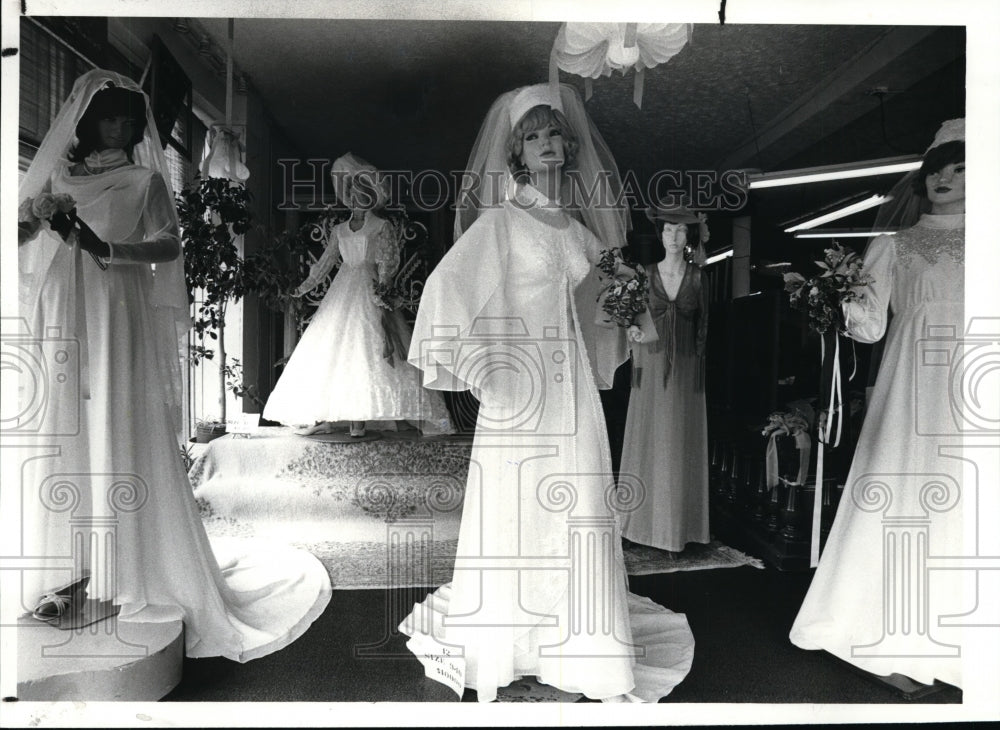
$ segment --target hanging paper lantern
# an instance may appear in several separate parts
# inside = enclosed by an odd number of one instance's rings
[[[690,24],[624,23],[583,23],[572,22],[563,24],[556,38],[550,58],[550,82],[558,83],[558,69],[585,77],[585,95],[588,100],[592,93],[592,79],[611,75],[613,71],[620,71],[623,76],[633,67],[636,71],[633,96],[634,103],[641,108],[645,70],[666,62],[680,51],[689,41],[694,27]]]

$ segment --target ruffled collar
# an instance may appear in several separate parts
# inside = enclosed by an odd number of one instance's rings
[[[96,171],[102,171],[108,168],[119,167],[130,163],[124,149],[107,149],[92,152],[84,159],[84,163],[88,169]]]
[[[936,214],[924,213],[918,221],[917,225],[928,228],[941,229],[964,229],[965,225],[965,213],[951,214]]]

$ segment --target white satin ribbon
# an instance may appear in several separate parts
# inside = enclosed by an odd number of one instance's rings
[[[835,334],[834,358],[830,391],[830,400],[828,405],[826,422],[818,435],[819,442],[817,461],[816,479],[812,521],[812,530],[810,552],[810,567],[817,567],[820,555],[820,537],[823,493],[825,444],[829,443],[832,434],[833,418],[837,419],[837,427],[833,447],[839,446],[842,433],[842,415],[843,408],[842,383],[839,353],[839,334]],[[821,374],[825,358],[825,339],[821,337]]]
[[[80,371],[80,392],[82,399],[90,400],[89,353],[84,275],[82,253],[79,240],[75,240],[72,247],[70,281],[71,295],[66,298],[66,304],[67,310],[64,314],[64,320],[67,324],[70,336],[76,337],[79,343]]]

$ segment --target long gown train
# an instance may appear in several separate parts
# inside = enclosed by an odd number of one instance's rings
[[[183,619],[188,657],[222,656],[243,662],[279,649],[300,636],[323,610],[331,598],[329,578],[321,563],[309,553],[282,545],[235,541],[210,545],[184,468],[165,389],[169,386],[154,339],[156,308],[152,305],[153,275],[147,263],[129,261],[156,233],[170,229],[169,199],[161,177],[139,166],[127,166],[97,175],[74,177],[63,171],[53,176],[52,192],[68,192],[76,199],[79,216],[104,240],[116,243],[111,265],[104,271],[88,256],[76,257],[74,249],[62,245],[52,262],[35,310],[28,313],[28,324],[52,370],[31,458],[25,458],[20,493],[25,554],[38,558],[39,569],[26,571],[21,598],[23,610],[30,610],[41,595],[88,567],[92,572],[88,597],[112,600],[121,607],[120,620],[151,621]],[[74,331],[66,316],[76,302],[72,286],[76,267],[82,267],[86,333],[78,322]],[[23,402],[37,401],[36,380],[21,379]],[[127,214],[136,200],[144,202],[132,217]]]
[[[592,268],[584,254],[597,252],[597,239],[576,221],[563,228],[549,226],[509,204],[487,213],[472,226],[429,278],[414,337],[425,353],[432,350],[447,363],[454,377],[471,385],[482,401],[466,488],[453,582],[418,603],[399,629],[412,637],[407,645],[422,662],[429,677],[451,684],[460,694],[462,686],[476,688],[480,702],[495,699],[498,688],[531,674],[544,683],[599,699],[628,694],[652,702],[666,695],[688,673],[693,655],[693,640],[685,617],[628,592],[615,506],[622,496],[615,493],[603,413],[572,293]],[[466,287],[491,301],[469,329],[457,323],[461,305],[452,298]],[[507,267],[492,298],[464,265],[483,268],[483,260]],[[454,323],[466,335],[446,343],[431,335]],[[409,355],[420,362],[420,351]]]

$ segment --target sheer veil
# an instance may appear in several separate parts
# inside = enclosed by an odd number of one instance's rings
[[[118,87],[144,94],[146,126],[142,140],[133,149],[134,163],[161,174],[173,201],[168,168],[148,99],[137,84],[126,76],[108,70],[94,69],[80,76],[52,124],[19,186],[18,202],[35,197],[47,187],[53,175],[71,165],[68,156],[77,141],[75,135],[76,126],[87,109],[94,94],[107,87]],[[182,399],[180,361],[186,354],[186,336],[191,324],[188,298],[185,284],[183,254],[174,260],[153,265],[153,287],[150,297],[156,323],[156,345],[163,370],[161,374],[166,392],[165,397],[175,416],[179,416]],[[64,244],[44,228],[37,238],[19,247],[20,301],[22,316],[30,316],[37,304],[41,290],[57,253]],[[170,210],[176,224],[176,209],[171,205]]]
[[[630,224],[627,205],[622,196],[622,184],[614,157],[585,109],[579,94],[571,85],[559,84],[559,95],[563,113],[578,138],[579,147],[573,169],[567,173],[569,188],[564,190],[564,203],[569,210],[579,211],[586,226],[609,248],[621,248],[625,242],[625,233]],[[527,87],[522,87],[502,94],[489,109],[472,149],[465,171],[466,175],[458,193],[454,237],[456,241],[485,210],[500,206],[509,196],[512,178],[507,163],[506,141],[515,120],[511,120],[511,106],[515,97]]]
[[[621,182],[614,158],[586,112],[578,93],[569,85],[560,85],[558,100],[548,83],[516,89],[503,94],[491,105],[474,144],[456,202],[455,244],[428,279],[415,325],[409,362],[425,371],[425,387],[458,391],[474,385],[453,369],[457,359],[452,350],[469,336],[477,322],[506,317],[511,309],[502,302],[510,233],[507,229],[507,215],[485,215],[500,212],[516,190],[507,162],[507,141],[515,123],[536,103],[560,108],[579,143],[574,166],[564,176],[561,204],[571,213],[578,214],[591,235],[586,237],[587,254],[595,261],[600,248],[622,248],[629,219],[627,207],[621,196]],[[578,322],[598,387],[611,388],[616,368],[628,357],[623,331],[600,328],[595,325],[596,302],[602,286],[595,267],[573,292]],[[451,334],[441,335],[441,325],[448,323]]]

